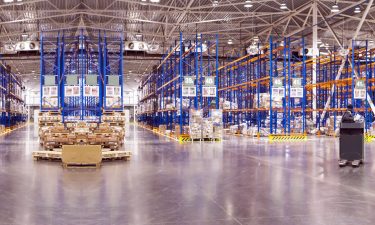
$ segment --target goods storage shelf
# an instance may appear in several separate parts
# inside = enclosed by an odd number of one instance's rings
[[[87,121],[100,122],[104,111],[123,111],[124,106],[123,97],[123,62],[124,48],[123,33],[119,33],[107,38],[106,32],[97,31],[97,35],[86,36],[81,29],[76,36],[69,36],[64,33],[58,33],[57,39],[41,35],[41,58],[40,62],[41,72],[41,112],[60,111],[62,115],[63,122],[84,120]]]
[[[1,61],[0,64],[0,133],[5,132],[6,129],[13,129],[18,127],[25,123],[27,118],[27,112],[23,94],[25,89],[24,85],[21,78],[15,74],[11,72],[11,67],[7,65],[5,61]]]
[[[375,108],[372,103],[375,97],[374,78],[374,50],[369,47],[368,41],[353,41],[352,48],[340,48],[334,47],[324,52],[319,52],[315,65],[311,55],[307,55],[304,39],[284,38],[283,42],[274,42],[272,36],[264,46],[260,43],[252,44],[252,53],[241,57],[218,68],[219,74],[219,94],[224,111],[224,126],[231,128],[233,133],[242,133],[250,135],[289,134],[293,131],[299,133],[315,133],[322,131],[327,133],[337,130],[338,122],[349,103],[353,104],[356,112],[364,117],[367,131],[371,129]],[[362,96],[354,96],[356,92],[356,82],[363,80],[363,89]],[[314,69],[316,73],[316,80],[313,80]]]
[[[180,36],[163,56],[158,65],[154,67],[148,77],[143,80],[138,88],[139,94],[138,121],[144,124],[154,127],[165,126],[165,130],[174,130],[176,135],[186,133],[184,127],[189,124],[190,113],[190,109],[202,109],[205,117],[209,116],[209,109],[219,109],[218,88],[217,89],[218,82],[217,69],[219,65],[218,56],[218,36],[198,34],[192,35],[184,35],[180,32]]]

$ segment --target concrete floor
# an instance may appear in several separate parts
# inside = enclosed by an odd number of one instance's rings
[[[375,177],[374,154],[370,151],[375,144],[366,144],[366,163],[364,167],[354,169],[350,167],[340,169],[337,165],[338,145],[337,140],[330,138],[313,139],[307,142],[270,144],[265,141],[257,141],[249,138],[227,137],[222,143],[208,143],[180,144],[162,137],[157,136],[141,128],[129,126],[125,148],[133,151],[134,156],[130,162],[106,162],[101,169],[64,169],[56,162],[40,161],[34,162],[31,157],[32,151],[39,148],[36,131],[31,127],[26,127],[0,138],[0,225],[68,224],[111,225],[119,224],[196,225],[246,224],[269,225],[328,225],[353,224],[357,225],[375,224]]]

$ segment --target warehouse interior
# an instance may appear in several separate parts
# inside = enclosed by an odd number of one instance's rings
[[[0,225],[66,224],[197,225],[287,225],[373,224],[375,205],[373,148],[375,144],[375,0],[64,0],[0,0]]]

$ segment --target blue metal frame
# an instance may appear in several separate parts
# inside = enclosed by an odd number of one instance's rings
[[[83,30],[80,30],[79,36],[67,36],[59,31],[56,43],[50,38],[45,37],[41,34],[41,59],[40,63],[41,71],[41,111],[61,111],[63,118],[63,122],[81,120],[97,122],[101,122],[101,118],[103,111],[122,111],[124,106],[123,99],[123,33],[119,37],[113,37],[109,38],[109,43],[107,43],[107,38],[105,33],[98,31],[98,37],[91,37],[85,36]],[[46,107],[43,104],[43,88],[46,75],[54,75],[56,78],[56,84],[58,87],[58,107]],[[120,94],[118,107],[107,106],[106,101],[107,97],[105,92],[109,75],[117,75],[119,79]],[[66,96],[65,91],[67,87],[67,80],[68,76],[75,76],[79,83],[74,86],[79,87],[79,95],[75,96]],[[85,89],[90,90],[90,84],[86,83],[86,76],[96,76],[97,83],[98,91],[98,96],[89,95],[85,96]],[[108,52],[107,46],[110,44],[118,49],[110,52]],[[55,48],[55,52],[50,50]]]
[[[203,109],[205,115],[208,115],[210,108],[219,108],[218,85],[219,82],[217,69],[219,65],[218,54],[218,36],[197,34],[184,36],[180,33],[179,39],[175,40],[175,44],[164,54],[160,63],[141,84],[138,89],[141,94],[140,105],[149,104],[155,100],[158,104],[158,109],[155,108],[150,111],[145,111],[138,113],[138,121],[146,123],[152,126],[166,125],[167,129],[174,130],[173,125],[179,125],[181,134],[183,131],[183,127],[189,123],[189,110],[193,108],[196,109]],[[184,76],[195,76],[196,97],[182,97],[182,88]],[[204,76],[215,76],[216,93],[216,97],[203,97],[202,92],[203,80]],[[202,51],[205,45],[208,51]],[[167,105],[171,106],[171,103],[174,107],[165,108]],[[183,106],[184,102],[188,105]]]

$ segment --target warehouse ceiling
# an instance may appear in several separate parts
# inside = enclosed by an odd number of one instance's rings
[[[300,37],[305,35],[307,44],[311,43],[312,25],[312,10],[313,0],[255,0],[245,3],[246,0],[108,0],[0,0],[0,40],[2,45],[24,39],[39,40],[41,35],[55,37],[59,31],[69,35],[75,35],[78,29],[82,28],[90,35],[95,35],[98,29],[106,31],[107,36],[119,36],[123,34],[126,40],[141,40],[160,47],[155,53],[162,54],[178,36],[180,32],[187,34],[219,34],[220,44],[220,55],[225,56],[231,54],[239,55],[256,35],[261,42],[266,42],[270,36],[280,39],[284,36]],[[317,0],[319,39],[325,44],[332,46],[338,41],[348,43],[359,24],[369,1],[365,0],[337,0],[338,12],[331,12],[332,7],[336,4],[334,0]],[[150,56],[146,54],[142,56],[129,55],[125,57],[124,66],[127,77],[126,82],[126,89],[135,89],[139,80],[145,74],[159,61],[160,55],[154,54]],[[14,55],[5,57],[15,72],[25,77],[29,88],[38,89],[39,55],[27,56]],[[363,39],[374,38],[375,9],[371,7],[365,19],[359,37]],[[228,40],[232,40],[233,44],[229,45]],[[354,11],[358,6],[360,12]],[[336,41],[332,32],[337,36]],[[282,7],[285,3],[286,8]]]

